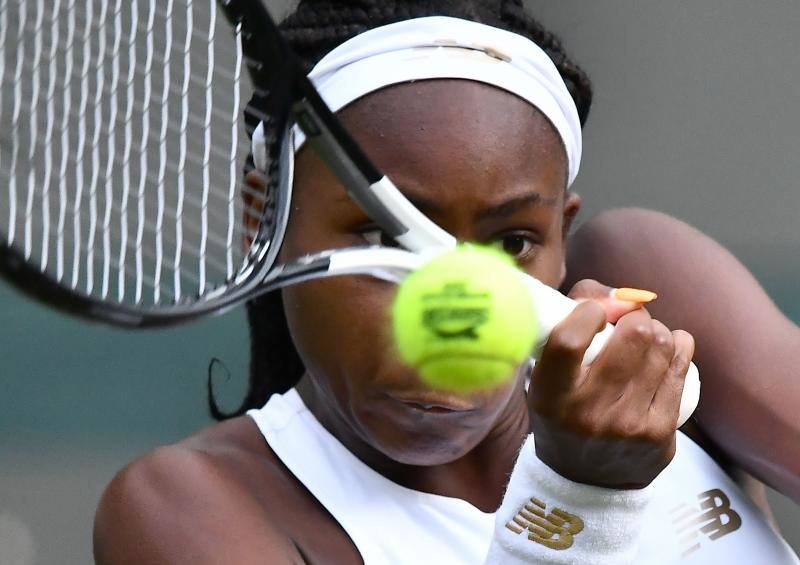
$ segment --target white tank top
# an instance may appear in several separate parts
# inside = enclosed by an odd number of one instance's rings
[[[262,409],[248,411],[272,449],[285,465],[338,522],[356,546],[366,565],[439,563],[458,564],[483,564],[493,534],[494,514],[483,512],[464,500],[410,490],[386,479],[358,459],[322,426],[304,404],[295,389],[283,395],[273,395]],[[654,481],[656,495],[644,518],[640,557],[636,563],[736,563],[781,565],[800,563],[788,545],[769,527],[760,511],[710,457],[682,433],[678,433],[676,456],[665,471]]]

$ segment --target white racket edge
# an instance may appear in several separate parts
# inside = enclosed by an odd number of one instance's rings
[[[388,177],[385,176],[370,186],[370,190],[386,210],[390,210],[399,222],[409,229],[405,233],[395,236],[395,240],[405,248],[418,253],[427,253],[429,249],[454,249],[457,244],[456,238],[441,228],[419,211],[399,190]]]

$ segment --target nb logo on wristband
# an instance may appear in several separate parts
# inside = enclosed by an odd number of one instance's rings
[[[558,508],[553,508],[549,513],[545,514],[546,504],[536,498],[531,498],[510,521],[506,524],[506,528],[516,534],[522,534],[524,530],[528,532],[528,539],[552,549],[559,550],[567,549],[573,545],[574,541],[573,536],[584,530],[584,523],[582,519],[575,515],[566,512]]]

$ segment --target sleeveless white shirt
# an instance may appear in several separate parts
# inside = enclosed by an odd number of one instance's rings
[[[351,453],[321,425],[303,403],[295,389],[283,395],[273,395],[262,409],[248,411],[272,449],[284,464],[337,521],[352,540],[367,565],[440,563],[455,564],[483,564],[493,534],[494,514],[482,512],[464,500],[415,491],[396,484],[374,471]],[[760,511],[741,490],[703,450],[682,433],[678,433],[676,455],[670,464],[654,482],[655,496],[644,517],[638,563],[737,564],[796,564],[800,561],[783,539],[772,531]]]

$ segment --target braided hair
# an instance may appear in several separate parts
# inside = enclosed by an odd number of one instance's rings
[[[587,75],[568,57],[560,40],[525,12],[521,0],[301,0],[297,8],[280,25],[281,31],[308,71],[327,53],[345,41],[370,29],[409,19],[436,15],[456,17],[489,25],[527,37],[541,47],[553,61],[576,104],[581,124],[585,124],[592,102],[592,87]],[[252,408],[261,407],[272,394],[285,392],[294,386],[303,374],[304,366],[292,341],[283,307],[281,292],[272,292],[250,301],[246,306],[250,335],[250,362],[249,389],[240,407],[231,413],[222,412],[214,398],[211,376],[208,381],[208,403],[212,417],[221,420],[240,415]],[[245,169],[253,167],[250,158]]]

